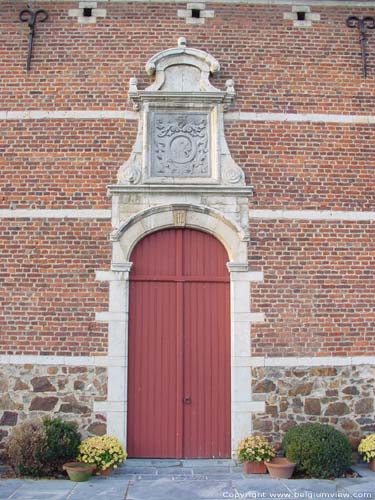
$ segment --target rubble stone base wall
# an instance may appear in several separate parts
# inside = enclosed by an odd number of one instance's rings
[[[348,436],[353,447],[357,446],[359,441],[363,436],[375,431],[375,416],[374,411],[375,389],[375,366],[365,365],[335,367],[300,367],[296,368],[274,367],[268,367],[252,368],[252,385],[253,399],[267,402],[265,414],[254,414],[253,419],[253,430],[263,433],[275,443],[280,443],[287,429],[296,424],[311,422],[318,422],[330,424]]]
[[[106,432],[106,416],[93,412],[94,401],[106,400],[107,388],[107,371],[106,367],[66,366],[57,365],[51,366],[24,364],[22,365],[6,365],[0,366],[0,452],[4,445],[6,440],[13,427],[28,418],[41,418],[47,416],[59,416],[66,420],[76,421],[83,438],[91,434],[101,435]]]

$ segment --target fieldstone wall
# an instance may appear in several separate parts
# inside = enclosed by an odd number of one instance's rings
[[[374,399],[375,393],[375,366],[365,365],[361,366],[288,368],[279,367],[253,368],[252,373],[252,383],[253,399],[267,402],[265,414],[254,414],[253,419],[253,430],[261,432],[268,437],[275,443],[279,444],[286,430],[293,425],[309,422],[318,422],[330,424],[347,435],[351,441],[353,448],[357,446],[360,439],[365,435],[375,431]]]
[[[0,450],[4,447],[4,443],[13,426],[30,417],[58,416],[70,421],[76,421],[84,438],[91,434],[101,435],[106,432],[106,419],[104,415],[93,412],[93,402],[106,400],[107,388],[107,369],[103,367],[67,366],[49,366],[25,364],[0,366]]]

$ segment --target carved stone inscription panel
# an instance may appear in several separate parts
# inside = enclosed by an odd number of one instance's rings
[[[151,177],[206,177],[210,176],[209,148],[209,118],[207,113],[187,112],[153,112],[151,120],[151,154],[150,163],[151,167],[150,171]]]

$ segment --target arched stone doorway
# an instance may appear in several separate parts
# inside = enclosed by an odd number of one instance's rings
[[[116,434],[126,445],[126,425],[129,406],[128,393],[128,339],[129,313],[129,276],[132,266],[132,251],[142,239],[157,231],[172,228],[176,230],[197,230],[216,238],[227,251],[230,280],[230,395],[231,451],[233,456],[239,440],[251,432],[251,413],[263,411],[265,403],[253,401],[251,396],[250,339],[250,324],[255,321],[263,321],[263,314],[250,312],[250,282],[262,280],[262,273],[249,271],[248,264],[249,223],[249,203],[253,187],[246,185],[244,172],[231,156],[224,135],[224,112],[235,97],[234,82],[227,80],[224,91],[214,87],[210,81],[210,75],[219,71],[221,65],[214,57],[201,50],[188,47],[185,38],[180,38],[176,47],[155,54],[146,65],[146,72],[155,79],[145,90],[139,89],[136,77],[130,80],[129,96],[138,112],[139,124],[137,137],[129,158],[118,170],[118,184],[109,186],[112,199],[112,270],[97,272],[97,280],[109,281],[109,311],[97,314],[97,321],[107,321],[109,325],[108,350],[108,401],[95,404],[95,409],[107,413],[107,432]]]
[[[251,389],[251,371],[249,367],[250,345],[250,327],[253,322],[263,321],[263,315],[259,313],[252,313],[250,305],[250,282],[262,280],[262,273],[249,271],[247,261],[248,241],[240,228],[218,211],[206,206],[181,203],[177,205],[161,205],[149,208],[133,216],[120,226],[113,235],[113,262],[111,271],[97,271],[97,280],[109,282],[109,312],[97,313],[97,320],[108,322],[109,327],[108,350],[109,361],[108,376],[108,401],[95,403],[95,411],[105,412],[107,416],[107,432],[114,434],[127,446],[128,376],[129,280],[132,266],[131,257],[133,250],[142,239],[157,231],[170,228],[177,228],[183,219],[184,228],[195,229],[211,235],[221,242],[226,251],[229,261],[227,265],[230,281],[230,351],[231,379],[231,452],[233,457],[239,440],[251,432],[251,413],[264,410],[264,403],[252,400]],[[182,217],[181,212],[186,212]]]

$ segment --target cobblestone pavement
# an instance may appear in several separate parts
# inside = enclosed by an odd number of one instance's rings
[[[201,460],[189,461],[154,461],[128,460],[125,466],[120,468],[111,477],[93,477],[89,482],[77,483],[66,480],[41,480],[1,479],[0,484],[0,500],[191,500],[262,499],[266,500],[279,499],[324,499],[375,500],[375,474],[363,466],[355,467],[362,477],[347,479],[338,479],[334,481],[305,479],[275,480],[266,475],[244,476],[240,467],[232,465],[230,461]]]

